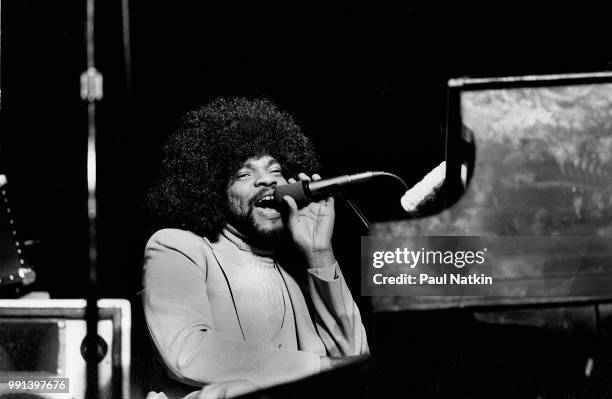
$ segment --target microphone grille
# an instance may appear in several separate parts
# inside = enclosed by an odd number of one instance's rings
[[[304,186],[302,181],[300,181],[295,183],[277,186],[274,191],[274,197],[278,204],[282,206],[282,200],[285,195],[291,196],[298,204],[303,203],[307,199],[306,195],[304,191]]]

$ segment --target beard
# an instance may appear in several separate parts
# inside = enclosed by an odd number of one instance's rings
[[[286,231],[284,223],[281,219],[273,224],[273,226],[263,226],[255,219],[252,206],[247,213],[238,215],[230,212],[230,220],[232,225],[240,232],[245,235],[248,241],[261,248],[273,248],[278,246],[286,237]]]

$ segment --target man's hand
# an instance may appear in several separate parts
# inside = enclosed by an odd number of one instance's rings
[[[287,195],[283,199],[287,205],[288,211],[288,227],[294,242],[299,250],[301,251],[310,267],[324,267],[333,265],[336,261],[332,250],[331,241],[334,225],[335,215],[333,195],[327,198],[317,202],[312,202],[299,210],[294,199]],[[303,173],[298,174],[299,180],[311,180],[311,178]],[[319,180],[322,178],[317,174],[312,174],[312,180]],[[287,183],[295,183],[296,179],[290,178]]]
[[[368,355],[356,355],[352,356],[333,357],[323,356],[320,357],[321,363],[320,371],[322,372],[328,370],[338,367],[344,366],[368,357]]]

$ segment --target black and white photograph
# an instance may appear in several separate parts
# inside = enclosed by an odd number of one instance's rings
[[[612,25],[605,5],[516,3],[472,4],[413,1],[401,3],[254,3],[0,0],[0,398],[130,399],[315,398],[522,398],[537,399],[612,398]]]

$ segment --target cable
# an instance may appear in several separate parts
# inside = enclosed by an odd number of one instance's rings
[[[357,205],[353,200],[347,197],[340,191],[336,193],[336,194],[340,200],[341,200],[353,211],[360,221],[364,226],[366,230],[369,230],[369,221]]]
[[[408,190],[409,188],[408,186],[402,178],[392,173],[381,171],[376,171],[378,172],[373,172],[373,175],[376,176],[388,176],[393,178],[399,181],[403,186],[405,190]]]
[[[408,191],[409,189],[408,185],[406,183],[402,178],[395,174],[387,172],[381,171],[376,171],[378,172],[373,172],[373,176],[386,176],[391,177],[395,179],[400,182],[405,190]],[[410,212],[406,212],[406,214],[410,219],[415,220],[417,219],[416,215]]]
[[[340,192],[337,192],[338,197],[347,204],[347,205],[355,214],[367,230],[369,230],[369,225],[370,223],[368,219],[353,200],[344,195]],[[407,192],[409,188],[403,179],[397,175],[392,173],[381,171],[376,171],[374,172],[370,172],[372,177],[381,177],[386,176],[391,177],[400,182]],[[414,215],[409,215],[410,217],[414,219]]]

